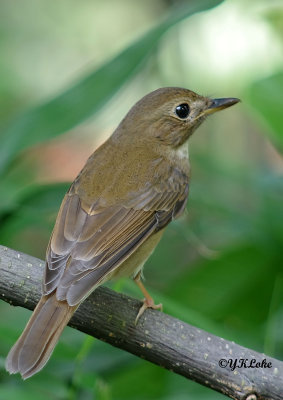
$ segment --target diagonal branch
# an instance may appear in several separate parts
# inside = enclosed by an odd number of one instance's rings
[[[149,310],[141,317],[136,327],[134,323],[137,312],[141,305],[139,301],[127,296],[117,293],[106,288],[100,287],[82,304],[71,320],[70,325],[88,334],[98,338],[147,360],[209,387],[234,399],[249,400],[282,400],[283,386],[283,362],[246,348],[203,331],[161,312]],[[44,266],[44,262],[31,256],[0,246],[0,293],[3,300],[13,305],[33,309],[40,298],[41,279]],[[238,366],[232,371],[232,364],[237,359],[239,364],[242,359],[247,360],[242,367]],[[248,368],[249,362],[258,363],[257,367]]]

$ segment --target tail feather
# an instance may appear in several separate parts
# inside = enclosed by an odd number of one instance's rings
[[[55,293],[47,296],[43,296],[34,311],[24,331],[16,343],[10,351],[6,360],[6,370],[12,374],[19,372],[25,380],[43,368],[50,357],[64,328],[67,324],[77,307],[70,307],[66,301],[57,301]]]

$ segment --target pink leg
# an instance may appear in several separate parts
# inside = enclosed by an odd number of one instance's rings
[[[136,325],[140,317],[144,312],[147,308],[160,309],[162,312],[163,306],[162,308],[162,304],[155,305],[153,299],[148,292],[141,281],[141,275],[139,272],[138,274],[134,279],[135,282],[138,286],[142,292],[145,297],[143,301],[145,302],[143,304],[139,311],[135,320],[135,323]]]

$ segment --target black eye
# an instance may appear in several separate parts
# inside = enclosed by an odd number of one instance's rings
[[[184,103],[179,105],[178,105],[175,110],[176,115],[180,118],[183,119],[187,118],[190,112],[190,108],[188,104]]]

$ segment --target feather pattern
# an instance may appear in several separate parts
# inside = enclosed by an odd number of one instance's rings
[[[88,163],[66,195],[62,203],[47,252],[47,259],[45,276],[43,284],[44,296],[56,290],[56,296],[59,301],[67,301],[69,305],[74,306],[80,303],[92,290],[115,274],[115,270],[148,238],[153,234],[164,228],[171,220],[183,212],[188,196],[188,174],[167,163],[167,180],[160,179],[159,169],[161,168],[164,176],[164,164],[160,158],[154,165],[156,178],[154,182],[149,185],[146,175],[142,186],[138,188],[134,181],[131,190],[127,189],[127,195],[118,202],[111,203],[108,198],[108,194],[113,187],[113,183],[101,192],[94,186],[98,184],[93,175],[92,182],[95,194],[91,202],[86,202],[80,181],[82,176],[86,182],[88,175]],[[95,160],[91,159],[88,161],[92,165]]]

